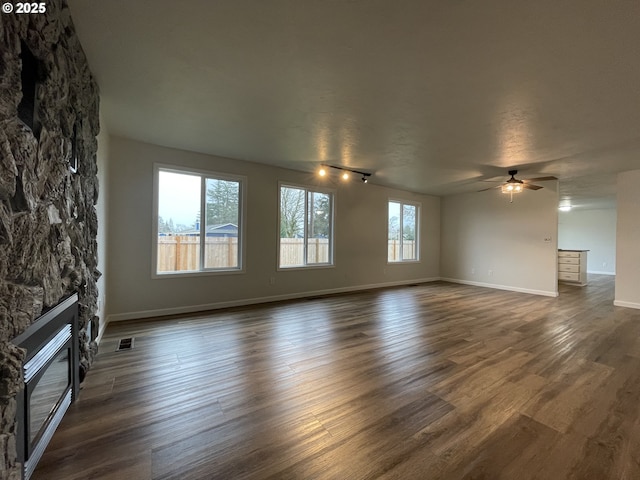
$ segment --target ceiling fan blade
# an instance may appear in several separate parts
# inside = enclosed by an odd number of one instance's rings
[[[534,182],[549,181],[554,180],[558,180],[557,177],[552,176],[548,176],[546,177],[542,177],[527,179],[526,179],[522,181],[526,183]]]
[[[499,188],[501,188],[501,185],[496,185],[498,186],[494,186],[480,190],[477,191],[480,192],[481,192],[494,189]]]
[[[523,186],[524,188],[532,190],[538,190],[544,188],[541,186],[535,185],[527,183],[524,183]]]

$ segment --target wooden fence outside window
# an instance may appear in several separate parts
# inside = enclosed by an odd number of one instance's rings
[[[158,242],[157,272],[194,271],[199,270],[200,236],[159,236]],[[238,237],[206,237],[204,246],[205,250],[204,263],[204,268],[236,268],[238,264]]]
[[[199,270],[200,241],[199,236],[158,236],[157,272],[195,271]],[[205,242],[204,268],[236,268],[238,264],[238,237],[206,237]],[[304,265],[304,238],[281,238],[280,243],[280,267]],[[329,244],[328,239],[310,239],[308,247],[308,264],[320,264],[329,262]],[[415,259],[415,241],[404,241],[402,247],[398,240],[388,240],[388,261],[400,261],[400,248],[403,249],[403,260]]]
[[[388,261],[391,262],[405,260],[417,260],[416,255],[416,250],[415,241],[405,240],[401,242],[395,239],[393,240],[388,240]],[[402,250],[402,257],[399,255]]]

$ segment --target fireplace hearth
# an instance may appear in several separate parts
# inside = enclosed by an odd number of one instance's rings
[[[25,332],[14,339],[13,343],[27,351],[23,370],[25,388],[18,394],[17,423],[17,445],[18,459],[22,464],[23,479],[29,480],[47,445],[69,406],[76,400],[79,389],[78,316],[78,294],[73,294],[38,318]]]

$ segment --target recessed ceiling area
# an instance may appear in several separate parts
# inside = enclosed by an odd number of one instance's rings
[[[487,186],[484,180],[508,176],[506,171],[515,167],[522,178],[554,175],[560,179],[561,195],[585,202],[614,202],[616,173],[640,167],[640,2],[609,2],[586,0],[524,2],[500,1],[350,0],[309,0],[123,1],[69,0],[75,25],[100,89],[104,121],[109,132],[149,143],[312,172],[322,163],[373,173],[369,182],[427,194],[442,195],[476,191]]]

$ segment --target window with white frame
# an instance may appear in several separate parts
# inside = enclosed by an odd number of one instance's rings
[[[419,212],[420,208],[419,204],[390,200],[388,203],[388,262],[396,262],[415,261],[419,260],[419,240],[418,236],[419,228]]]
[[[156,167],[156,203],[154,253],[155,272],[157,275],[224,271],[239,271],[242,267],[242,247],[243,239],[242,218],[244,179],[239,177],[167,167]]]
[[[299,186],[281,185],[279,201],[279,268],[314,266],[333,265],[333,192]]]

